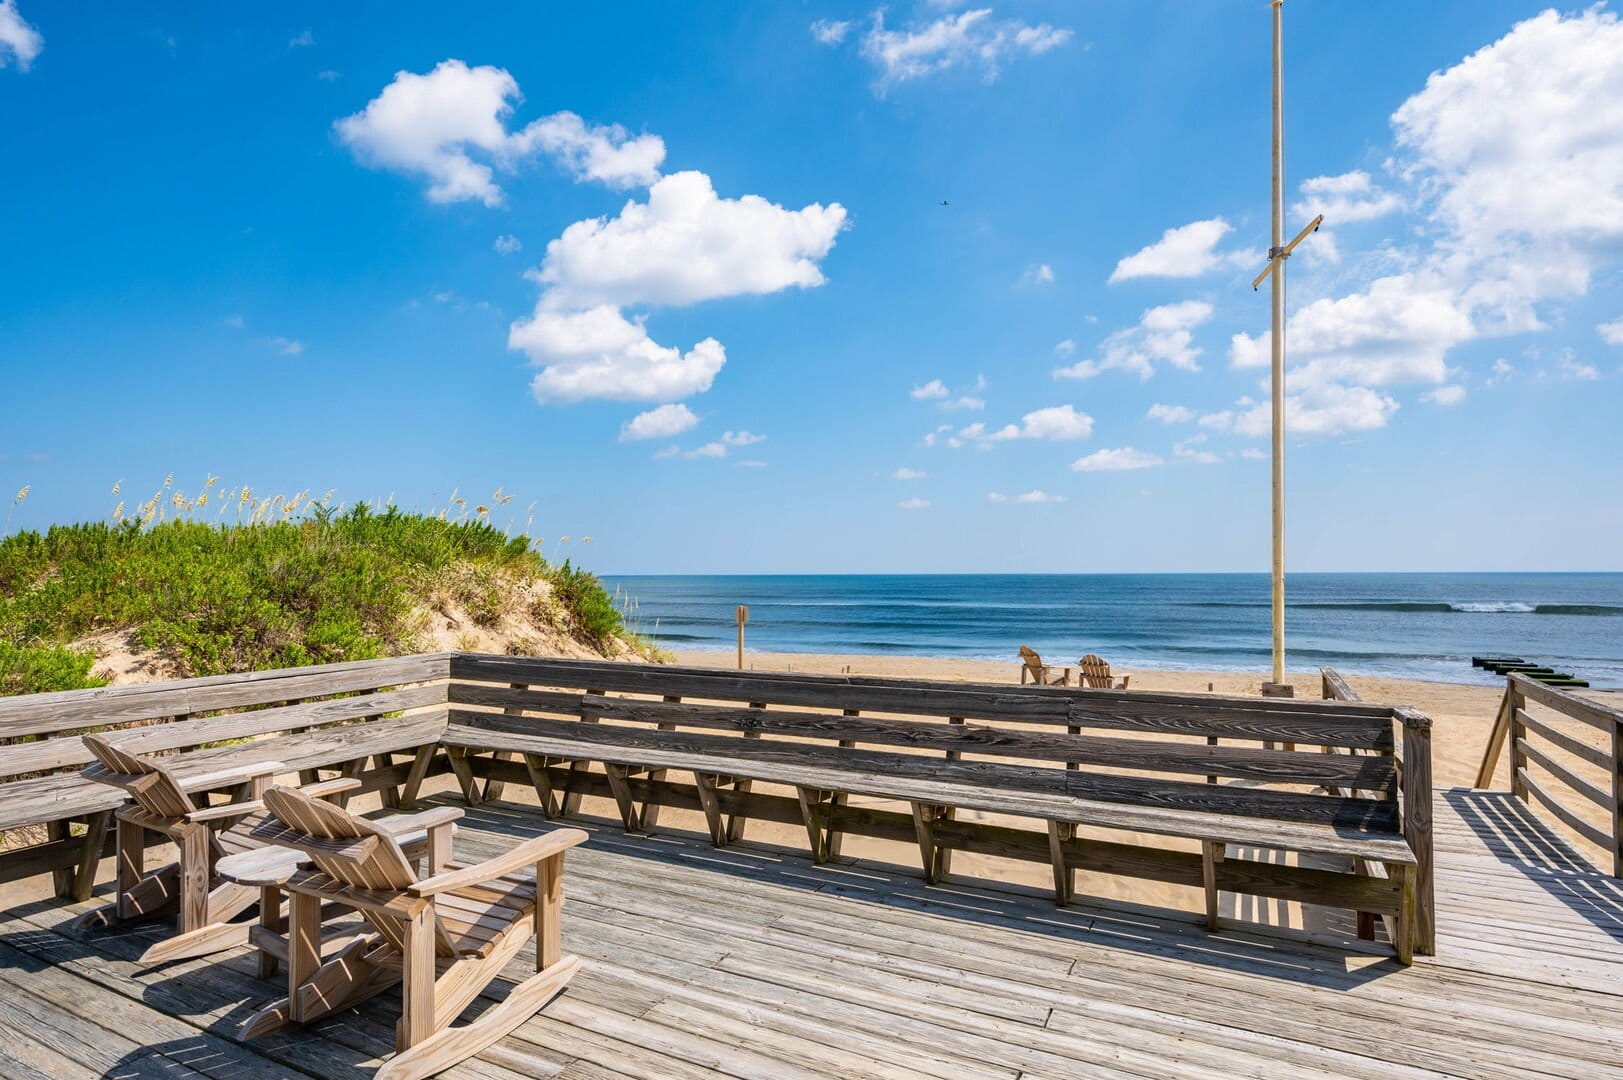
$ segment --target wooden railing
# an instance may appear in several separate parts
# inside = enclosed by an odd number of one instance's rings
[[[1511,789],[1515,796],[1540,806],[1569,829],[1610,854],[1612,875],[1623,878],[1623,712],[1567,691],[1545,685],[1520,673],[1509,674],[1505,691],[1476,779],[1476,788],[1490,787],[1504,748],[1508,745]],[[1573,808],[1559,798],[1558,785],[1596,808],[1586,814]],[[1527,710],[1530,702],[1551,711],[1537,716]],[[1562,720],[1575,722],[1577,734],[1558,726]],[[1588,739],[1579,736],[1587,731],[1595,733]]]
[[[932,879],[946,873],[952,849],[1053,864],[1062,896],[1078,871],[1125,875],[1205,889],[1210,910],[1219,890],[1412,918],[1414,931],[1395,936],[1424,954],[1432,949],[1429,726],[1419,714],[1370,703],[1227,698],[1212,695],[745,672],[455,653],[0,700],[0,828],[43,828],[46,842],[0,854],[0,881],[52,869],[64,896],[88,893],[118,792],[77,775],[89,755],[77,735],[88,730],[144,724],[119,736],[137,750],[189,757],[243,754],[277,760],[307,781],[332,768],[383,794],[386,805],[409,804],[425,777],[450,770],[473,802],[517,781],[558,791],[561,815],[576,812],[584,795],[641,805],[626,821],[652,827],[659,805],[721,813],[724,840],[738,839],[747,819],[805,823],[808,793],[752,790],[750,778],[688,761],[727,731],[743,740],[773,737],[735,763],[763,770],[761,784],[796,784],[786,769],[837,768],[866,784],[930,785],[932,816],[848,802],[834,782],[820,783],[810,811],[823,858],[836,853],[841,833],[921,843]],[[1397,858],[1400,877],[1377,882],[1309,867],[1221,857],[1221,846],[1392,853],[1400,830],[1419,867]],[[469,757],[467,742],[446,741],[447,722],[581,742],[642,739],[635,753],[598,771],[563,749],[543,757],[494,745]],[[949,796],[972,788],[970,810],[1009,802],[1015,817],[1050,817],[1046,831],[958,818]],[[1075,825],[1201,838],[1202,852],[1079,835]],[[1376,757],[1339,757],[1277,749],[1279,744],[1375,750]]]
[[[1394,720],[1404,726],[1398,761],[1400,801],[1405,836],[1418,859],[1416,885],[1418,910],[1417,923],[1423,940],[1416,945],[1416,950],[1429,954],[1435,952],[1435,877],[1432,826],[1432,777],[1430,720],[1413,709],[1394,709]],[[1330,667],[1321,667],[1322,698],[1342,702],[1363,702],[1362,698],[1340,674]],[[1383,872],[1378,865],[1365,863],[1358,868],[1364,873],[1378,876]],[[1368,937],[1367,916],[1360,915],[1359,936]]]

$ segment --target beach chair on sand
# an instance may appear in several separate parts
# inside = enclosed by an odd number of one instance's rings
[[[1095,654],[1087,654],[1078,660],[1078,685],[1093,688],[1116,689],[1127,689],[1130,676],[1124,676],[1118,684],[1112,675],[1109,663]]]
[[[479,1052],[534,1015],[569,982],[580,966],[579,957],[561,955],[560,924],[564,851],[588,839],[581,829],[559,829],[520,843],[504,854],[470,866],[451,863],[431,877],[420,877],[394,837],[374,823],[294,789],[272,786],[262,797],[272,816],[253,830],[254,837],[270,847],[222,862],[221,871],[233,880],[288,892],[291,902],[286,936],[278,939],[286,955],[289,994],[248,1018],[241,1031],[247,1039],[340,1011],[403,982],[403,1014],[396,1028],[396,1054],[375,1073],[378,1080],[413,1080],[439,1072]],[[450,1026],[534,937],[536,972],[464,1026]],[[323,905],[332,902],[359,910],[366,928],[324,961],[320,942]]]
[[[1021,684],[1023,685],[1029,680],[1038,685],[1070,685],[1070,668],[1064,668],[1058,676],[1054,675],[1055,669],[1044,664],[1040,655],[1028,647],[1023,645],[1018,650],[1024,665],[1021,669]]]
[[[117,898],[79,918],[75,925],[82,929],[159,917],[178,907],[178,934],[149,948],[139,960],[147,965],[200,956],[247,944],[252,923],[231,921],[260,899],[259,890],[220,880],[215,868],[219,858],[261,846],[250,833],[268,814],[259,799],[276,773],[287,771],[279,761],[258,761],[210,774],[187,777],[192,790],[237,788],[234,801],[214,807],[199,806],[162,760],[125,752],[100,735],[88,734],[81,738],[96,760],[82,775],[124,790],[133,801],[116,811]],[[380,823],[416,858],[427,852],[431,827],[444,811],[432,810],[420,814],[394,816]],[[143,870],[147,832],[157,833],[179,848],[179,860],[150,873]],[[336,798],[360,786],[359,780],[341,779],[306,786],[305,793],[314,798]],[[435,840],[449,844],[450,821],[444,821]]]

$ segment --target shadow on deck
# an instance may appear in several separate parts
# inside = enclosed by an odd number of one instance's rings
[[[1460,823],[1501,866],[1543,890],[1563,908],[1582,918],[1623,949],[1623,881],[1610,876],[1590,862],[1565,838],[1541,820],[1527,804],[1510,793],[1457,788],[1442,793]]]
[[[751,843],[721,850],[685,833],[625,834],[617,823],[582,822],[592,841],[569,857],[564,945],[586,964],[566,993],[505,1040],[444,1075],[453,1080],[622,1080],[902,1078],[1033,1080],[1040,1077],[1425,1076],[1623,1076],[1623,950],[1600,948],[1617,940],[1557,917],[1569,910],[1617,914],[1617,898],[1584,884],[1562,897],[1545,881],[1580,873],[1550,861],[1551,838],[1491,797],[1451,791],[1437,801],[1444,846],[1439,885],[1448,904],[1442,955],[1405,970],[1387,957],[1231,929],[1215,934],[1159,911],[1098,902],[1057,909],[1048,897],[958,882],[926,887],[912,870],[848,860],[817,867],[800,853]],[[259,980],[247,950],[150,970],[133,961],[160,932],[151,928],[77,934],[69,925],[78,908],[43,899],[0,912],[0,1076],[217,1078],[368,1077],[389,1046],[399,1004],[390,994],[308,1028],[240,1045],[236,1026],[277,988]],[[1516,961],[1490,971],[1473,944],[1485,931],[1455,910],[1468,911],[1507,940],[1529,938],[1519,923],[1546,924],[1585,958],[1542,969]],[[463,857],[480,858],[548,827],[532,806],[498,802],[469,810],[456,844]]]

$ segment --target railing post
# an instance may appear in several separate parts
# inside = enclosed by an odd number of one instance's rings
[[[1395,715],[1403,725],[1401,778],[1403,802],[1402,810],[1404,835],[1417,860],[1414,882],[1415,905],[1413,950],[1426,956],[1435,954],[1435,892],[1432,824],[1433,820],[1431,744],[1431,720],[1415,710],[1399,708]]]
[[[1623,722],[1614,718],[1612,729],[1611,752],[1612,825],[1611,831],[1613,864],[1612,873],[1614,877],[1623,878]]]
[[[1526,729],[1518,714],[1525,708],[1525,697],[1516,685],[1514,674],[1507,677],[1505,705],[1508,718],[1508,738],[1510,754],[1511,788],[1513,794],[1525,802],[1529,799],[1523,775],[1526,765],[1526,758],[1521,746],[1526,736]]]

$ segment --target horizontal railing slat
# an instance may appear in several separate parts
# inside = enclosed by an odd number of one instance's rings
[[[214,742],[249,738],[297,728],[327,725],[385,713],[405,711],[446,702],[445,683],[427,683],[396,690],[166,723],[116,732],[113,737],[120,747],[132,753],[143,754],[194,747]],[[21,774],[90,763],[94,758],[77,735],[39,740],[0,749],[0,780]]]
[[[1516,774],[1527,790],[1548,810],[1569,827],[1592,842],[1603,847],[1609,847],[1611,840],[1606,832],[1583,819],[1559,801],[1536,780],[1525,767]]]
[[[1623,711],[1613,709],[1564,690],[1546,685],[1519,673],[1510,673],[1509,678],[1511,685],[1526,698],[1540,703],[1610,734],[1623,723]]]
[[[1560,780],[1571,790],[1583,796],[1596,805],[1610,811],[1612,805],[1612,793],[1578,775],[1524,739],[1517,739],[1517,747],[1526,758],[1534,762],[1555,778]]]
[[[1152,772],[1182,773],[1291,784],[1341,784],[1371,791],[1389,791],[1395,783],[1395,768],[1390,757],[1302,753],[1023,730],[966,724],[887,719],[831,713],[791,712],[625,698],[504,690],[483,704],[512,708],[535,708],[598,718],[822,740],[847,740],[860,744],[908,747],[982,755],[1108,766]],[[466,723],[479,714],[461,713]],[[506,726],[522,731],[523,725],[508,722]],[[452,694],[455,698],[487,696]]]
[[[930,715],[1010,722],[1151,730],[1261,741],[1281,741],[1352,747],[1391,748],[1391,710],[1368,714],[1365,707],[1279,710],[1243,699],[1150,694],[1146,692],[1060,691],[1050,688],[985,687],[974,684],[908,682],[900,685],[836,677],[731,672],[719,669],[672,669],[639,665],[463,656],[452,660],[453,678],[664,695],[806,707],[826,706],[834,699],[844,708],[905,715]]]
[[[1608,768],[1612,765],[1610,752],[1589,745],[1549,725],[1521,709],[1516,709],[1516,717],[1527,729],[1565,751],[1585,761],[1603,768]]]
[[[450,654],[427,654],[302,668],[207,677],[201,679],[0,698],[0,738],[11,738],[274,703],[448,678]]]

